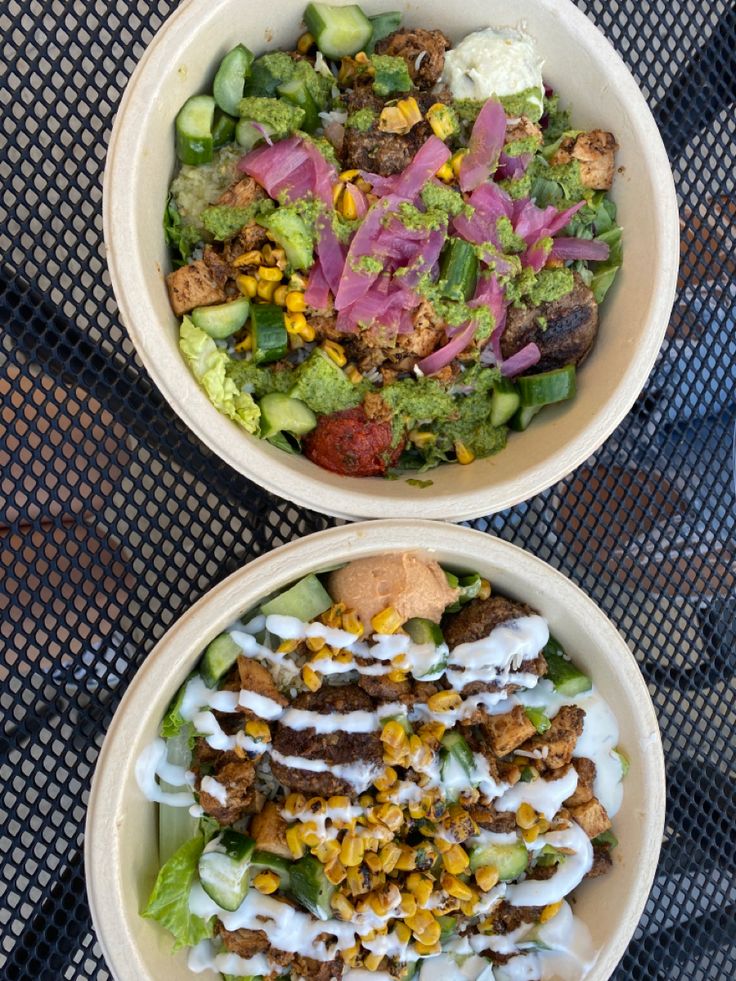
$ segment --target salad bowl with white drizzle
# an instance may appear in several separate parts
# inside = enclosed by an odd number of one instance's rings
[[[656,718],[634,659],[611,624],[575,586],[538,560],[503,542],[472,531],[424,522],[383,521],[324,532],[277,550],[235,574],[192,608],[159,644],[125,696],[103,748],[90,801],[87,843],[88,886],[95,925],[116,978],[205,977],[365,981],[410,978],[527,979],[608,978],[633,931],[651,883],[663,821],[664,779]]]

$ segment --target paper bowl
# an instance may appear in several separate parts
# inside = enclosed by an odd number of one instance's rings
[[[567,475],[598,448],[628,412],[643,387],[661,345],[673,300],[678,264],[678,214],[672,175],[657,127],[635,81],[605,38],[569,0],[486,0],[455,5],[441,0],[392,4],[405,10],[405,23],[440,28],[456,41],[474,29],[524,21],[545,59],[545,78],[573,108],[576,126],[612,130],[621,146],[613,195],[624,230],[625,264],[604,304],[597,346],[579,374],[579,393],[572,403],[546,410],[524,434],[513,434],[502,453],[468,466],[446,465],[431,472],[432,486],[421,488],[399,480],[342,477],[323,470],[302,457],[289,455],[253,437],[218,412],[198,386],[178,351],[178,324],[170,309],[163,277],[170,269],[160,223],[168,185],[175,167],[173,125],[176,113],[188,96],[208,89],[221,56],[239,41],[256,51],[293,44],[299,33],[304,0],[283,0],[276,4],[247,3],[242,0],[189,0],[165,23],[146,52],[124,95],[113,131],[105,174],[104,221],[107,258],[121,316],[143,363],[168,402],[198,437],[231,466],[272,493],[321,512],[342,517],[426,517],[457,521],[493,513],[533,496]],[[386,6],[366,0],[367,13]]]
[[[607,876],[584,882],[578,890],[575,911],[587,924],[600,954],[586,981],[602,981],[609,978],[633,933],[645,903],[655,871],[664,822],[664,768],[658,726],[650,698],[634,657],[612,624],[580,589],[545,563],[510,544],[475,531],[444,524],[416,520],[371,522],[331,529],[284,546],[235,573],[205,596],[168,631],[139,671],[118,708],[99,758],[91,792],[86,832],[85,863],[92,916],[107,962],[118,981],[194,981],[183,952],[171,955],[171,938],[161,926],[139,917],[157,874],[157,806],[144,798],[135,781],[134,766],[141,751],[157,736],[158,725],[172,696],[187,677],[209,641],[264,596],[306,574],[366,555],[408,549],[429,549],[438,561],[460,570],[477,570],[491,581],[495,591],[529,603],[546,617],[553,633],[606,697],[617,717],[622,735],[621,747],[631,761],[622,807],[614,822],[620,844],[614,852],[614,868]],[[213,973],[195,975],[213,981]]]

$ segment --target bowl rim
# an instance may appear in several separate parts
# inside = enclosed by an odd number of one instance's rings
[[[103,189],[103,227],[106,257],[120,318],[148,374],[172,409],[203,443],[232,468],[276,496],[321,513],[345,519],[420,516],[453,521],[470,520],[512,507],[555,485],[596,452],[629,412],[645,385],[661,347],[674,300],[679,263],[679,215],[672,170],[657,126],[637,82],[609,41],[570,0],[536,0],[536,4],[567,22],[570,33],[581,39],[605,68],[608,82],[631,107],[630,118],[644,152],[648,172],[658,175],[654,225],[663,248],[653,267],[653,285],[644,335],[634,362],[622,376],[607,402],[599,406],[564,448],[525,471],[523,481],[510,475],[469,490],[425,491],[419,496],[400,481],[377,496],[374,492],[376,478],[344,478],[339,487],[328,483],[319,467],[312,465],[295,472],[288,457],[241,430],[234,439],[233,423],[214,408],[176,351],[185,375],[174,364],[171,369],[148,347],[144,322],[155,322],[152,309],[139,315],[140,304],[150,295],[136,249],[134,209],[127,205],[134,188],[129,180],[130,161],[140,155],[137,120],[154,102],[164,67],[212,6],[208,0],[185,0],[157,31],[128,82],[117,113],[109,144]]]
[[[128,928],[120,875],[117,830],[120,826],[125,794],[119,766],[108,766],[108,760],[120,754],[129,772],[132,766],[129,750],[141,728],[141,719],[150,719],[150,690],[167,692],[170,698],[192,669],[193,658],[199,655],[207,642],[266,594],[313,570],[328,568],[337,561],[386,552],[430,547],[500,567],[503,575],[522,576],[532,598],[537,583],[554,589],[561,609],[575,608],[578,619],[584,612],[587,633],[597,636],[597,647],[606,651],[605,660],[614,660],[625,696],[635,706],[642,732],[639,760],[647,788],[647,807],[641,812],[642,840],[652,845],[637,857],[637,882],[607,944],[600,950],[587,978],[591,981],[604,981],[610,977],[633,935],[645,905],[656,870],[665,821],[665,771],[661,736],[652,700],[633,653],[608,617],[579,586],[541,559],[511,543],[479,531],[424,519],[387,519],[334,527],[285,544],[243,566],[201,597],[164,634],[139,669],[116,710],[97,761],[90,792],[85,830],[84,855],[87,892],[96,935],[113,976],[124,981],[151,981]]]

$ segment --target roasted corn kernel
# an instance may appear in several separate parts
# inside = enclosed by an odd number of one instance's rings
[[[454,178],[454,172],[450,161],[446,161],[436,172],[436,176],[445,183],[451,183]]]
[[[469,858],[467,853],[460,845],[454,844],[442,854],[442,859],[445,869],[452,874],[456,875],[465,871],[469,864]]]
[[[467,465],[473,462],[475,458],[474,452],[461,441],[457,440],[454,445],[457,461],[459,463],[463,465]]]
[[[262,263],[263,257],[260,250],[251,250],[238,256],[232,263],[234,267],[238,268],[251,265],[259,265]]]
[[[429,123],[435,135],[442,140],[446,140],[454,134],[458,128],[457,118],[453,110],[448,106],[442,103],[435,103],[426,111],[426,119]]]
[[[443,889],[451,896],[464,902],[473,899],[475,894],[471,887],[464,882],[455,875],[444,873],[441,878],[441,884]]]
[[[396,782],[398,778],[397,771],[391,766],[385,768],[383,772],[373,780],[373,785],[380,791],[385,791],[392,787]]]
[[[539,920],[540,923],[546,923],[557,915],[562,906],[562,900],[548,905],[543,908]]]
[[[259,720],[248,720],[245,725],[245,731],[247,735],[257,740],[264,742],[270,742],[271,736],[269,727],[266,722]]]
[[[403,813],[400,807],[394,804],[384,804],[378,809],[377,814],[379,820],[391,830],[396,833],[403,823]]]
[[[242,340],[235,345],[235,350],[239,352],[244,352],[250,350],[252,347],[252,336],[249,332]]]
[[[371,622],[374,632],[381,634],[393,634],[397,632],[402,624],[402,620],[399,614],[395,608],[389,606],[373,617]]]
[[[529,829],[536,823],[537,817],[536,813],[533,807],[527,803],[522,803],[516,811],[516,822],[519,827],[523,829]]]
[[[482,891],[486,892],[493,888],[499,881],[499,874],[496,868],[489,866],[484,866],[475,870],[475,880]]]
[[[277,649],[277,653],[291,653],[297,649],[299,642],[296,640],[284,640],[279,645]]]
[[[381,863],[381,870],[388,874],[394,870],[398,861],[401,856],[401,848],[394,842],[388,842],[380,851],[379,856]]]
[[[339,343],[329,339],[326,339],[321,346],[324,351],[332,361],[340,367],[344,366],[347,362],[344,347]]]
[[[281,271],[275,267],[261,265],[258,269],[258,275],[259,279],[264,281],[278,283],[281,281],[282,277]]]
[[[349,920],[354,917],[356,911],[354,906],[348,898],[343,893],[336,891],[331,898],[330,903],[332,908],[339,916],[342,920]]]
[[[383,725],[381,733],[381,742],[392,749],[401,751],[408,748],[408,736],[404,729],[398,721],[391,720]]]
[[[274,292],[273,301],[276,304],[284,307],[288,293],[288,286],[283,284],[278,286]]]
[[[367,970],[373,972],[378,971],[383,960],[383,955],[378,953],[368,953],[364,959],[364,965]]]
[[[300,36],[297,42],[297,51],[301,54],[307,54],[314,45],[315,43],[315,39],[311,33],[306,32]]]
[[[321,678],[308,664],[303,666],[301,673],[304,683],[310,691],[314,692],[320,689],[322,682]]]
[[[428,945],[418,941],[414,946],[414,949],[420,957],[430,957],[441,953],[441,946],[438,942],[432,945]]]
[[[255,876],[253,880],[253,884],[257,890],[263,894],[267,895],[271,894],[277,890],[280,884],[280,878],[274,871],[264,871]]]
[[[298,859],[304,856],[306,850],[305,845],[301,839],[299,826],[292,826],[287,829],[286,834],[286,838],[287,844],[294,858]]]
[[[352,867],[360,865],[365,852],[365,844],[362,839],[354,835],[346,835],[342,841],[340,851],[340,860],[345,867]]]
[[[459,178],[460,169],[463,159],[469,152],[467,148],[463,148],[456,151],[451,157],[449,162],[455,177]]]
[[[431,711],[436,712],[452,711],[460,706],[462,699],[458,692],[451,690],[443,690],[433,694],[427,699],[427,704]]]
[[[358,213],[356,203],[353,195],[346,189],[341,196],[337,206],[340,213],[346,220],[353,220],[358,217]]]
[[[412,871],[416,866],[416,861],[414,849],[407,845],[400,845],[401,853],[396,863],[395,868],[401,871]]]
[[[303,312],[306,308],[306,304],[303,293],[299,291],[289,290],[286,295],[285,305],[288,311],[292,313],[298,313]]]
[[[321,842],[314,851],[315,855],[321,863],[326,865],[339,855],[340,851],[340,846],[336,839],[329,839],[331,840]]]
[[[396,922],[394,928],[395,935],[401,944],[407,944],[411,937],[411,931],[409,927],[408,928],[404,922]]]
[[[241,293],[242,294],[252,299],[256,297],[257,292],[258,282],[254,276],[248,275],[238,275],[236,278],[236,283]]]
[[[324,873],[329,882],[334,885],[338,885],[346,879],[347,871],[338,858],[333,860],[324,866]]]
[[[275,282],[259,279],[257,287],[257,297],[269,303],[272,301],[276,286]]]

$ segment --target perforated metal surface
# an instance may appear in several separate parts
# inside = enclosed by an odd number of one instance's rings
[[[114,710],[142,659],[181,611],[238,566],[278,544],[326,526],[329,520],[269,497],[217,460],[186,431],[153,388],[116,317],[102,250],[101,179],[110,128],[124,85],[152,35],[175,6],[173,2],[9,0],[0,9],[4,86],[0,91],[1,255],[0,444],[0,635],[5,654],[0,670],[2,718],[0,823],[0,971],[5,979],[108,979],[93,933],[84,892],[82,834],[91,771]],[[659,870],[643,920],[615,976],[619,979],[723,979],[736,977],[734,905],[734,668],[736,637],[733,451],[736,318],[734,169],[735,165],[736,13],[723,0],[578,0],[628,63],[656,113],[675,172],[685,230],[678,297],[664,348],[649,384],[623,425],[588,464],[548,493],[474,526],[522,545],[564,571],[597,601],[634,647],[658,710],[668,765],[669,815]]]

